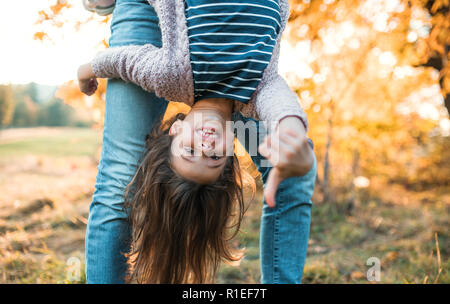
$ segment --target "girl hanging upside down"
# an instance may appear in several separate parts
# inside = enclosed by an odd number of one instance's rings
[[[190,105],[191,109],[187,115],[179,113],[164,123],[157,123],[146,137],[146,150],[132,180],[125,190],[125,205],[131,221],[131,249],[127,254],[130,266],[127,280],[148,283],[200,283],[213,281],[220,261],[237,261],[240,257],[229,242],[237,234],[244,212],[242,179],[233,144],[235,135],[240,139],[261,172],[265,183],[265,201],[269,207],[276,209],[275,198],[279,184],[284,187],[295,181],[294,177],[308,177],[314,187],[316,161],[312,148],[312,141],[307,137],[308,123],[297,96],[278,73],[278,62],[281,36],[289,15],[288,0],[248,0],[244,1],[224,0],[149,0],[157,14],[161,31],[162,47],[153,44],[117,46],[100,53],[89,63],[79,67],[79,88],[90,96],[97,88],[96,78],[119,78],[126,82],[132,82],[161,98]],[[278,213],[295,225],[282,228],[283,233],[296,234],[295,221],[300,221],[300,214],[285,210]],[[259,120],[263,121],[270,135],[261,141],[262,124],[254,124]],[[297,284],[303,268],[304,258],[296,267],[299,271],[293,279]],[[310,204],[311,190],[305,197],[297,205]],[[243,129],[227,122],[247,121]],[[283,281],[283,273],[277,278],[272,274],[271,282]],[[283,201],[295,198],[286,196],[280,201],[282,209],[287,206]],[[252,137],[257,137],[258,149],[250,142]],[[306,253],[305,238],[294,242],[301,243]],[[280,229],[273,225],[265,229],[271,230]],[[272,245],[279,239],[271,239]],[[264,165],[266,159],[270,164]]]

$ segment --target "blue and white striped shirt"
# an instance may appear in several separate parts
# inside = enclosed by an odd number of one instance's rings
[[[270,61],[276,41],[281,29],[281,21],[279,0],[185,0],[185,10],[188,29],[188,35],[190,51],[190,57],[194,80],[194,102],[207,98],[227,98],[239,101],[247,104],[262,78],[265,69]]]

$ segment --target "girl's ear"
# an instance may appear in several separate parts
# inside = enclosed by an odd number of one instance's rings
[[[182,121],[178,119],[172,124],[172,125],[169,130],[169,136],[171,136],[176,135],[179,131],[181,127],[182,123]]]

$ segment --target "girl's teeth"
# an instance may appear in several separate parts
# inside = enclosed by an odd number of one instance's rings
[[[201,134],[205,136],[210,136],[214,135],[214,132],[203,130],[202,130]]]

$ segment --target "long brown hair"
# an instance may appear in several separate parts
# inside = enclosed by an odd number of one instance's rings
[[[131,228],[131,250],[126,254],[130,265],[126,282],[149,283],[207,283],[214,282],[216,273],[222,261],[231,263],[239,260],[242,256],[241,251],[232,247],[230,240],[238,234],[245,210],[242,176],[236,155],[228,156],[227,162],[221,175],[213,184],[198,184],[183,178],[174,172],[170,164],[170,149],[173,137],[168,134],[170,126],[178,119],[184,120],[185,114],[180,113],[163,122],[156,124],[146,138],[146,150],[133,178],[125,191],[125,207],[128,211]]]

